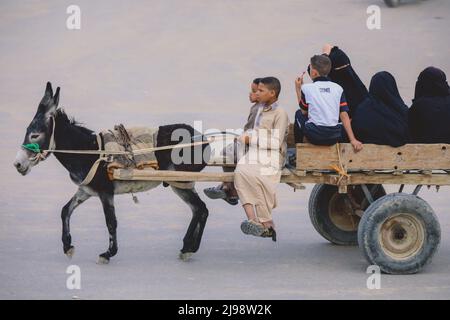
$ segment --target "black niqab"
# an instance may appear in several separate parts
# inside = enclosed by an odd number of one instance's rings
[[[433,67],[429,67],[421,72],[416,83],[415,90],[415,100],[420,98],[425,97],[446,96],[450,94],[450,89],[446,78],[446,74],[441,70],[437,68]]]
[[[450,90],[447,82],[445,73],[441,70],[433,67],[429,67],[420,73],[416,85],[415,98],[409,112],[409,122],[412,141],[416,143],[450,143]]]
[[[332,68],[329,77],[332,81],[338,84],[343,88],[348,104],[350,110],[349,115],[353,115],[358,105],[369,95],[366,87],[360,79],[352,67],[349,57],[340,48],[336,46],[330,51],[329,57],[332,63]]]

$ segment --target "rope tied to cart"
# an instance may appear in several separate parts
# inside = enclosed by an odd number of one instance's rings
[[[336,143],[336,147],[338,158],[338,165],[334,164],[332,164],[329,166],[339,174],[339,179],[338,177],[337,185],[341,185],[342,180],[345,178],[345,179],[349,179],[351,177],[350,176],[345,168],[343,163],[342,160],[340,149],[340,144],[338,143]]]

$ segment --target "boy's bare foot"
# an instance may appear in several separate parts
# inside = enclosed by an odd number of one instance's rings
[[[263,225],[266,229],[271,227],[274,228],[275,226],[273,222],[274,221],[269,221],[261,223],[263,224]]]

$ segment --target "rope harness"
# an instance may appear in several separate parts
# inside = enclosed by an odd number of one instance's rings
[[[56,117],[52,116],[53,125],[51,137],[50,136],[49,149],[47,150],[41,150],[39,144],[35,143],[33,143],[22,145],[22,148],[29,150],[36,154],[34,157],[29,158],[29,162],[30,161],[35,165],[44,160],[49,156],[50,150],[55,149],[55,146],[54,135],[56,123],[55,118]]]

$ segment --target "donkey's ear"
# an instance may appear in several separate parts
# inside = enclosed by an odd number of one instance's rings
[[[59,103],[60,87],[57,87],[56,91],[53,97],[53,99],[55,107],[57,107]]]
[[[45,111],[45,118],[48,119],[55,115],[57,107],[57,105],[52,103],[53,104],[48,105]]]
[[[60,89],[59,87],[57,88],[54,97],[50,82],[48,82],[47,85],[46,93],[43,99],[49,99],[44,103],[45,109],[45,118],[49,119],[50,118],[55,115],[56,111],[59,101],[59,97]],[[49,97],[48,94],[52,94]]]
[[[53,97],[53,93],[52,86],[50,82],[47,82],[45,93],[45,97],[46,95],[47,97],[51,98]]]

